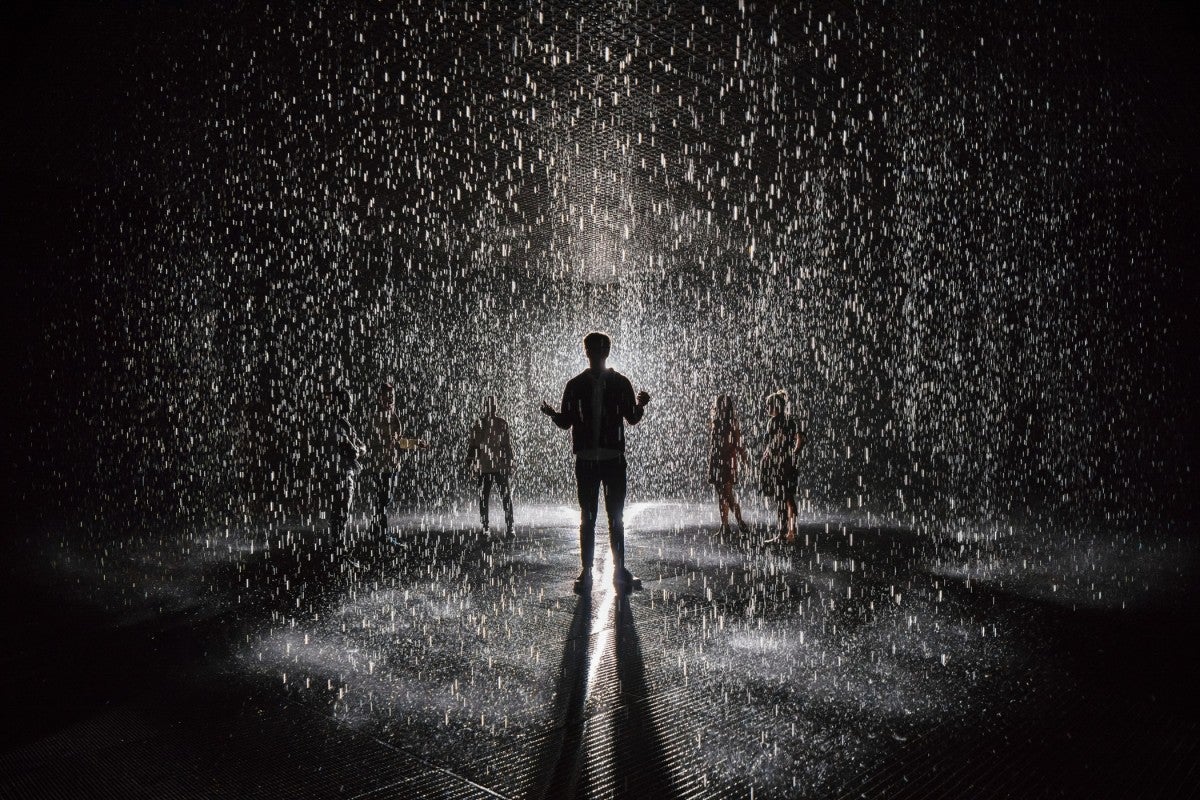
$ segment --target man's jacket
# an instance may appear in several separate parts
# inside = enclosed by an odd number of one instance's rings
[[[572,378],[565,387],[559,412],[551,418],[562,429],[572,429],[573,452],[584,458],[609,458],[623,453],[625,448],[624,420],[636,425],[644,416],[644,408],[637,405],[631,383],[626,377],[610,368],[597,373],[589,369]]]

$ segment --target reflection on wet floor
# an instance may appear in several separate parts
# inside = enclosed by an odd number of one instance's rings
[[[833,796],[962,795],[968,789],[1079,796],[1143,785],[1175,791],[1197,784],[1197,774],[1165,769],[1196,761],[1197,728],[1179,636],[1197,627],[1186,605],[1194,577],[1194,549],[1182,538],[1124,544],[1116,535],[988,526],[943,538],[865,518],[809,516],[794,546],[764,546],[767,530],[721,539],[708,506],[662,502],[631,506],[628,517],[628,564],[643,580],[643,590],[623,598],[611,588],[611,558],[604,557],[589,597],[571,593],[578,555],[572,510],[558,505],[521,508],[514,542],[480,535],[469,514],[396,517],[390,536],[331,542],[323,529],[296,525],[257,530],[162,534],[93,547],[69,540],[52,546],[53,574],[36,577],[109,629],[114,680],[135,707],[154,686],[173,698],[192,698],[198,685],[217,680],[224,698],[254,697],[262,717],[310,720],[294,729],[340,730],[383,761],[406,768],[356,776],[358,795],[552,797]],[[0,789],[17,784],[20,763],[53,764],[46,743],[72,729],[72,720],[14,738],[0,762]],[[47,655],[31,643],[9,663],[14,679],[44,663]],[[153,669],[150,689],[132,689],[140,671]],[[219,740],[188,744],[223,754]],[[115,689],[100,687],[90,701],[100,704]],[[66,649],[89,647],[75,630]],[[1168,734],[1175,752],[1169,759],[1159,745]],[[202,765],[178,781],[208,775]],[[176,709],[187,720],[190,699]]]

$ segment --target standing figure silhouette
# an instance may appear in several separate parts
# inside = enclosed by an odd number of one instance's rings
[[[766,408],[768,421],[761,463],[763,491],[775,505],[778,525],[778,536],[767,541],[795,542],[796,495],[798,482],[798,458],[806,438],[796,421],[788,411],[788,394],[786,390],[778,390],[767,397]]]
[[[467,470],[477,469],[479,494],[479,509],[482,528],[486,535],[489,531],[489,501],[493,483],[499,488],[504,514],[507,538],[513,538],[513,510],[510,478],[514,467],[514,459],[509,425],[497,412],[497,398],[493,395],[486,398],[485,413],[474,424],[469,435],[466,462]]]
[[[610,534],[610,543],[615,564],[613,582],[620,591],[627,592],[634,588],[637,581],[625,567],[623,517],[627,486],[627,467],[625,457],[625,422],[633,426],[642,420],[651,396],[643,390],[635,395],[629,379],[605,365],[611,349],[611,337],[595,330],[584,337],[583,344],[590,367],[567,382],[558,411],[544,401],[540,409],[559,427],[571,430],[573,451],[576,457],[575,471],[581,516],[580,531],[581,572],[575,583],[575,591],[579,593],[590,591],[594,554],[594,543],[599,493],[603,485]]]
[[[708,475],[709,481],[715,487],[718,497],[722,534],[730,534],[729,511],[733,511],[741,533],[746,533],[749,529],[742,516],[742,511],[735,492],[741,464],[748,460],[748,454],[743,442],[740,424],[732,400],[728,394],[719,394],[714,406],[710,423]]]

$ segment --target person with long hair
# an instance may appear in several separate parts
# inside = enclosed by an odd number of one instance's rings
[[[778,523],[778,536],[768,541],[795,542],[796,495],[798,482],[798,458],[806,437],[788,410],[788,394],[786,390],[778,390],[767,397],[766,412],[769,417],[760,467],[761,471],[763,492],[775,505]]]
[[[742,516],[742,511],[735,493],[740,464],[748,459],[748,453],[744,445],[739,421],[731,397],[727,394],[719,394],[716,399],[710,419],[708,471],[709,482],[714,485],[717,493],[721,522],[721,535],[731,533],[728,516],[731,508],[741,532],[746,533],[749,529]]]
[[[496,486],[500,493],[505,521],[507,538],[514,538],[514,522],[511,484],[510,480],[514,467],[514,460],[509,423],[497,414],[497,397],[493,394],[485,399],[485,414],[474,423],[469,436],[466,463],[468,471],[475,471],[478,477],[480,521],[485,535],[489,532],[489,505],[492,486]]]

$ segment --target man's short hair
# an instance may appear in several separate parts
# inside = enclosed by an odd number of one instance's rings
[[[600,357],[605,358],[609,355],[611,348],[611,337],[606,333],[599,331],[594,331],[589,333],[584,337],[583,342],[585,353],[590,357]]]

